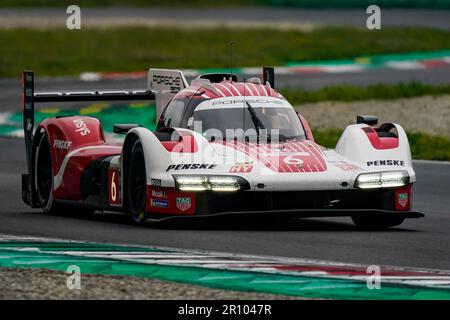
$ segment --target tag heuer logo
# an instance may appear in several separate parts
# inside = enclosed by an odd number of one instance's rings
[[[402,207],[406,207],[408,203],[408,193],[401,193],[399,194],[398,195],[398,204]]]
[[[189,197],[177,197],[176,200],[176,205],[178,209],[184,212],[190,208],[191,208],[191,198]]]

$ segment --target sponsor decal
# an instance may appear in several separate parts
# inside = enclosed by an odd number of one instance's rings
[[[229,172],[232,173],[250,173],[252,171],[253,167],[253,165],[234,165],[230,168]]]
[[[359,167],[359,166],[351,164],[335,164],[333,165],[339,168],[344,171],[359,171],[363,169]]]
[[[396,210],[405,211],[403,210],[408,210],[410,209],[412,200],[411,185],[401,188],[395,190],[395,206]]]
[[[191,208],[192,201],[190,197],[177,197],[176,200],[176,207],[180,210],[184,212],[185,211]]]
[[[72,143],[72,141],[61,140],[55,139],[53,145],[54,148],[68,150],[70,147]]]
[[[399,193],[398,196],[398,200],[397,198],[398,203],[402,208],[406,208],[408,206],[409,200],[409,196],[407,192],[403,193]]]
[[[159,179],[153,179],[152,177],[151,182],[151,186],[155,186],[160,187],[161,185],[161,180]]]
[[[152,197],[163,198],[167,198],[167,192],[162,190],[152,190],[151,193]]]
[[[367,166],[404,166],[405,164],[403,160],[376,160],[374,161],[369,161],[367,162]]]
[[[181,89],[181,85],[182,81],[180,77],[178,76],[174,76],[162,75],[154,74],[152,78],[153,82],[157,84],[162,85],[170,86],[170,92],[172,93],[176,93],[180,91]]]
[[[180,164],[176,165],[169,165],[166,171],[177,170],[186,170],[205,169],[212,169],[216,167],[216,165],[214,164]]]
[[[89,129],[85,123],[83,119],[76,119],[72,121],[75,125],[76,129],[75,131],[79,133],[83,136],[84,136],[91,133]]]
[[[170,203],[166,200],[152,199],[150,199],[150,202],[151,206],[155,207],[168,208],[169,204]]]

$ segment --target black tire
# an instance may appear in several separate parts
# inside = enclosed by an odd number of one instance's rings
[[[354,223],[357,227],[366,228],[385,228],[394,227],[399,225],[403,223],[404,219],[405,218],[399,217],[380,217],[372,216],[368,217],[358,216],[353,216],[352,219]]]
[[[146,219],[146,194],[147,186],[144,154],[141,142],[138,139],[134,141],[131,151],[128,172],[128,180],[127,190],[128,204],[134,223],[143,224]]]
[[[46,134],[42,134],[37,145],[35,155],[35,186],[36,190],[37,198],[41,207],[44,212],[50,212],[54,210],[53,199],[53,179],[52,164],[49,141]]]
[[[76,215],[80,216],[84,215],[86,216],[94,213],[94,209],[74,206],[67,204],[56,203],[53,199],[53,179],[52,162],[50,150],[50,145],[46,134],[45,133],[40,136],[38,145],[37,145],[35,153],[35,185],[37,197],[40,205],[43,211],[48,214],[57,214]]]

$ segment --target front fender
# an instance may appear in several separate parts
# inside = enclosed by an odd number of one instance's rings
[[[144,151],[146,170],[147,185],[151,185],[152,181],[159,180],[157,183],[164,187],[174,187],[174,182],[171,175],[167,172],[170,165],[211,162],[214,157],[214,150],[203,136],[193,131],[184,129],[173,129],[177,133],[171,141],[161,141],[154,132],[142,127],[138,127],[130,130],[127,134],[122,151],[122,161],[121,166],[123,175],[122,180],[126,179],[127,158],[131,152],[131,147],[132,143],[136,138],[140,140]]]
[[[393,144],[380,144],[379,142],[383,140],[377,136],[371,137],[372,128],[366,124],[356,124],[347,126],[339,140],[336,146],[336,152],[345,157],[359,164],[368,170],[374,171],[391,170],[407,170],[410,175],[411,181],[415,182],[415,173],[413,169],[411,153],[408,138],[403,128],[398,124],[392,123],[391,126],[395,127],[397,137]]]
[[[170,161],[170,157],[169,153],[155,134],[146,128],[138,127],[132,129],[128,132],[124,142],[124,146],[122,150],[121,163],[121,172],[126,175],[126,161],[131,153],[131,145],[136,138],[139,139],[142,145],[144,153],[145,161],[147,184],[151,184],[151,178],[157,179],[161,172],[164,172],[167,166]],[[124,182],[124,175],[122,179]]]

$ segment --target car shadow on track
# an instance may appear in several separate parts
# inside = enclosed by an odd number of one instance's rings
[[[211,218],[209,217],[202,219],[193,219],[171,220],[156,222],[150,222],[149,225],[154,228],[163,229],[186,230],[222,230],[245,231],[342,231],[346,232],[350,231],[354,232],[375,231],[386,231],[391,232],[414,231],[400,228],[363,228],[354,226],[350,219],[338,221],[329,220],[325,218],[321,219],[298,218],[264,219],[244,219],[235,217],[226,219]]]
[[[401,226],[393,228],[365,228],[357,227],[352,223],[350,218],[340,218],[339,221],[324,218],[320,219],[302,218],[267,217],[243,216],[179,217],[176,218],[158,221],[148,221],[142,225],[136,225],[127,214],[115,213],[110,212],[91,214],[87,214],[79,211],[77,212],[60,212],[53,214],[45,214],[52,216],[88,220],[103,223],[110,223],[128,225],[134,225],[138,228],[175,230],[207,230],[240,231],[323,231],[364,232],[373,231],[396,232],[415,232],[415,230],[402,228]]]

